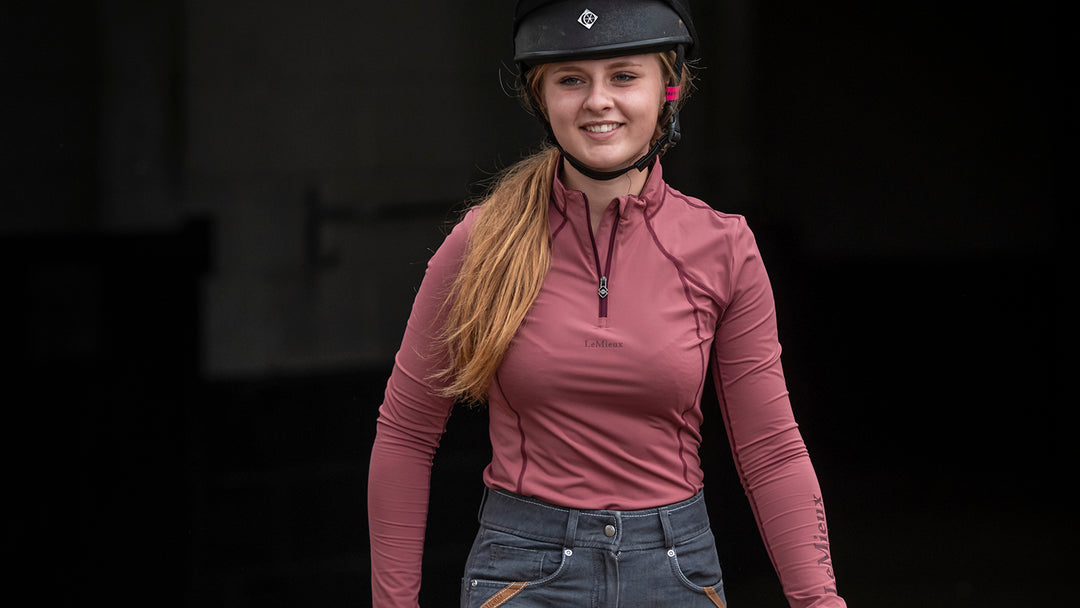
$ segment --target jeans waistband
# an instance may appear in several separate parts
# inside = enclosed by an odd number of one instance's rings
[[[684,501],[654,508],[638,510],[581,510],[554,505],[502,490],[486,488],[479,519],[482,526],[540,541],[561,544],[566,548],[587,547],[632,550],[673,547],[681,542],[695,537],[709,530],[708,514],[702,492]]]

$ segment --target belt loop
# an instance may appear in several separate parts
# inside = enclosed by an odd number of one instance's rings
[[[477,515],[478,522],[483,523],[483,515],[484,509],[486,505],[489,489],[485,484],[483,490],[481,500]]]
[[[675,541],[670,520],[670,511],[666,508],[660,508],[658,511],[659,516],[664,535],[665,547],[673,548],[675,544]]]
[[[576,544],[576,534],[580,513],[577,509],[570,509],[566,529],[566,534],[564,540],[564,548],[574,548]]]

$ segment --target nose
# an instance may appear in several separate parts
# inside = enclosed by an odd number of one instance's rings
[[[589,111],[598,113],[603,111],[612,107],[612,97],[610,91],[602,79],[595,79],[589,86],[588,93],[583,104],[584,109]]]

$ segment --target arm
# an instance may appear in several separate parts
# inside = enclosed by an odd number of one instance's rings
[[[743,223],[734,241],[729,304],[723,314],[714,340],[713,369],[718,397],[738,473],[749,500],[766,548],[792,608],[842,608],[846,605],[836,592],[824,507],[817,477],[792,412],[780,360],[780,347],[777,336],[774,301],[771,286],[751,231]]]
[[[466,232],[460,223],[431,259],[414,304],[379,413],[376,436],[370,458],[368,488],[368,519],[370,536],[372,597],[374,608],[415,608],[418,604],[422,557],[428,507],[432,461],[452,408],[452,401],[434,394],[438,387],[428,379],[443,361],[434,347],[442,322],[441,311],[448,288],[460,265]]]

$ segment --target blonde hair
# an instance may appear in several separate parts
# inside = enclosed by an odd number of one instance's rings
[[[541,151],[520,161],[501,174],[480,207],[478,216],[469,234],[462,266],[450,289],[447,313],[441,339],[448,356],[448,366],[435,376],[450,383],[441,391],[444,395],[472,404],[486,402],[488,388],[512,339],[539,291],[550,262],[548,210],[554,178],[559,162],[559,151],[551,146],[546,146]]]
[[[432,377],[446,383],[440,394],[471,405],[484,403],[491,383],[513,338],[540,291],[550,263],[551,252],[548,213],[554,179],[560,164],[560,150],[546,143],[541,149],[500,173],[479,205],[478,215],[468,237],[462,267],[452,283],[446,304],[446,317],[440,340],[448,364]],[[541,64],[527,73],[518,94],[528,106],[542,112],[542,77],[548,66]],[[674,52],[658,54],[665,73],[669,77],[674,68]],[[689,68],[684,67],[681,82],[684,91],[678,103],[686,97],[692,79]],[[661,135],[670,115],[670,109],[660,115],[654,141]]]

